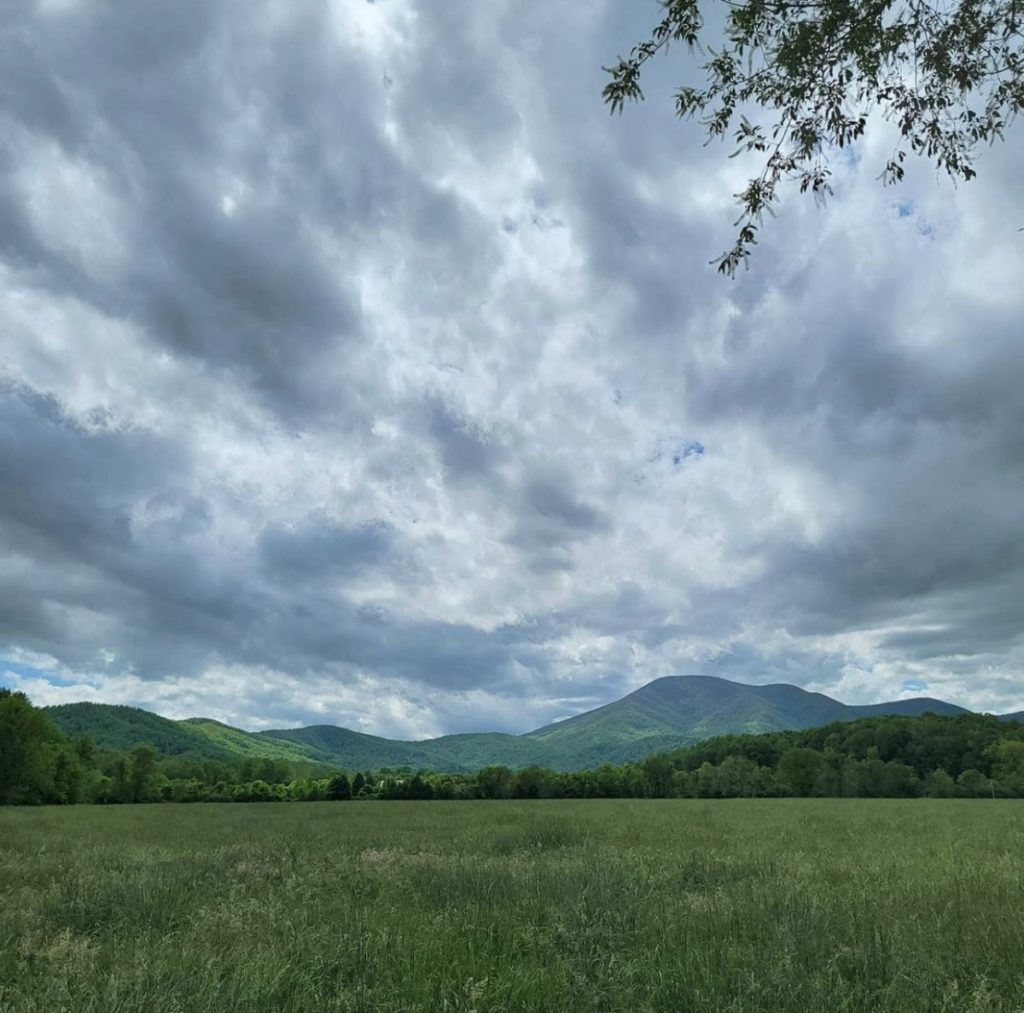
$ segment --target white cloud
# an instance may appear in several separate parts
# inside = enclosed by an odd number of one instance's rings
[[[272,4],[168,7],[141,91],[135,56],[155,30],[141,12],[74,9],[65,19],[22,12],[28,59],[7,62],[0,206],[9,239],[1,255],[0,479],[10,491],[0,509],[0,637],[23,657],[53,657],[60,679],[13,674],[42,702],[73,697],[136,703],[176,717],[200,712],[249,727],[323,719],[411,737],[473,727],[527,728],[667,674],[690,672],[800,683],[857,703],[900,694],[909,679],[960,703],[1011,710],[1024,695],[1020,624],[1011,607],[1024,591],[1019,525],[1022,236],[1010,220],[1022,139],[986,154],[978,182],[955,189],[918,165],[898,191],[875,180],[885,131],[869,133],[860,159],[837,172],[837,196],[824,211],[791,192],[746,274],[728,283],[706,263],[730,240],[731,197],[747,168],[671,115],[672,58],[657,67],[648,103],[611,120],[600,102],[601,66],[649,30],[648,10],[607,5],[480,6],[336,3],[325,16]],[[268,552],[268,532],[287,532],[287,552]],[[705,452],[673,459],[695,441]]]

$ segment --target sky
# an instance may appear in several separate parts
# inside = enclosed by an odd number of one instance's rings
[[[0,33],[0,681],[43,704],[88,700],[142,706],[170,717],[206,716],[251,729],[326,722],[405,739],[469,730],[523,731],[612,700],[662,675],[708,674],[750,683],[788,682],[856,704],[924,694],[995,713],[1024,708],[1024,239],[1019,179],[1024,129],[979,156],[977,181],[955,187],[926,162],[913,162],[898,189],[878,181],[893,140],[878,124],[834,165],[836,195],[823,207],[791,190],[735,282],[708,264],[733,242],[734,195],[755,166],[673,116],[672,89],[694,72],[681,48],[653,67],[644,103],[612,118],[601,100],[605,67],[645,36],[659,16],[656,3],[607,0],[336,0],[332,2],[27,0],[7,11]]]

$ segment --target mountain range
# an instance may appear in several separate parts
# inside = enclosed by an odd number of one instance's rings
[[[66,704],[45,708],[47,715],[68,735],[88,734],[99,746],[121,749],[148,742],[164,755],[216,759],[267,757],[349,770],[406,767],[444,771],[470,771],[494,763],[516,768],[537,764],[560,770],[582,769],[606,762],[621,763],[721,735],[796,730],[868,716],[969,713],[962,707],[925,697],[855,707],[788,684],[750,685],[702,675],[662,677],[614,702],[523,734],[467,733],[417,741],[389,739],[330,725],[248,732],[205,718],[171,720],[138,708],[91,703]],[[1024,712],[1003,716],[1009,720],[1024,720]]]

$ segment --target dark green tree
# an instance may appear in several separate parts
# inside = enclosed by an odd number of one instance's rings
[[[132,749],[130,753],[130,779],[129,800],[133,802],[147,802],[156,800],[155,782],[157,771],[158,754],[151,745],[143,744]]]
[[[691,774],[688,785],[688,792],[697,798],[708,798],[721,797],[721,783],[718,766],[706,761]]]
[[[1005,793],[1018,797],[1024,796],[1024,741],[1000,741],[991,748],[993,760],[993,776]]]
[[[643,764],[646,792],[649,797],[664,798],[670,794],[672,786],[672,780],[675,769],[670,757],[666,754],[657,754],[645,760]]]
[[[800,796],[810,796],[814,793],[824,766],[822,755],[813,749],[805,747],[795,747],[786,750],[780,757],[778,767],[778,775],[780,782],[794,794]]]
[[[483,768],[477,773],[476,780],[479,797],[486,799],[510,798],[512,787],[512,773],[508,767],[491,765]]]
[[[405,792],[404,797],[411,800],[429,800],[434,798],[434,791],[432,785],[422,777],[421,773],[416,773],[413,777],[405,782]]]
[[[848,756],[843,759],[840,770],[839,788],[841,797],[859,797],[865,794],[863,773],[860,762]]]
[[[937,768],[925,777],[923,784],[923,792],[927,797],[938,798],[948,798],[955,797],[958,793],[957,784],[951,776],[942,768]]]
[[[870,746],[867,751],[867,755],[861,764],[861,778],[864,794],[870,797],[879,797],[884,796],[886,784],[885,771],[885,764],[880,758],[877,746]]]
[[[105,800],[118,803],[129,803],[133,801],[132,780],[131,766],[127,756],[122,753],[117,753],[110,765],[108,774],[110,782],[105,795]]]
[[[722,794],[731,797],[752,797],[763,792],[764,784],[762,769],[745,756],[735,754],[726,758],[718,767],[718,781]]]
[[[54,801],[54,766],[64,738],[45,715],[31,704],[25,694],[0,687],[0,804],[18,804]]]
[[[989,778],[973,767],[963,771],[957,779],[957,783],[961,792],[969,797],[979,797],[988,796],[992,790],[992,784]]]
[[[884,764],[882,779],[882,788],[879,794],[883,797],[913,797],[919,794],[921,783],[913,769],[908,765],[893,761]]]
[[[350,800],[352,796],[352,789],[348,778],[345,773],[338,773],[329,780],[326,791],[326,800],[335,801]]]
[[[894,123],[898,142],[880,174],[889,184],[901,180],[908,152],[926,156],[954,179],[971,180],[977,146],[995,142],[1024,106],[1024,13],[1018,0],[726,0],[723,26],[709,29],[702,0],[659,0],[662,14],[651,35],[605,71],[612,77],[602,93],[612,112],[621,112],[626,102],[642,100],[641,79],[646,63],[676,44],[699,67],[700,83],[681,86],[674,95],[677,116],[698,119],[710,140],[733,136],[737,151],[762,155],[762,168],[736,196],[740,211],[734,245],[716,260],[720,272],[732,276],[749,255],[765,212],[772,213],[782,184],[790,181],[821,199],[831,193],[829,161],[837,151],[859,140],[872,116]]]
[[[514,776],[512,793],[515,798],[538,798],[549,797],[549,790],[553,777],[553,772],[536,764],[519,770]]]
[[[73,804],[81,800],[83,778],[81,766],[76,752],[70,748],[64,747],[57,752],[53,766],[52,790],[48,801],[58,804]]]
[[[595,786],[596,794],[602,797],[620,797],[623,793],[623,777],[621,769],[609,764],[602,764],[594,773]]]
[[[97,753],[96,747],[92,739],[87,735],[78,735],[73,741],[73,748],[81,764],[86,767],[92,767],[96,765]]]

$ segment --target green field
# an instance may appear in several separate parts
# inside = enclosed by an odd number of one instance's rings
[[[747,800],[713,801],[606,800],[569,802],[349,803],[31,808],[0,810],[0,1009],[3,1013],[256,1011],[665,1011],[1018,1010],[1024,1008],[1024,802],[956,800]]]

